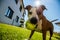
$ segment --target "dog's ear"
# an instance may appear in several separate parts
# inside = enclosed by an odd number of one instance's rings
[[[28,10],[28,11],[33,7],[30,5],[29,5],[24,8]]]
[[[46,6],[44,5],[40,5],[44,11],[46,9],[47,10]]]

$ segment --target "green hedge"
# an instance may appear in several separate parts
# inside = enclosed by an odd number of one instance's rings
[[[29,36],[31,31],[27,29],[14,26],[5,24],[1,24],[0,22],[0,40],[23,40],[28,39]],[[31,39],[32,40],[42,40],[42,33],[35,32]],[[54,37],[52,37],[52,40],[59,40]],[[47,34],[47,40],[48,40],[49,36]]]

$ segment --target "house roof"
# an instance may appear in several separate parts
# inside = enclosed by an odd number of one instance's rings
[[[60,22],[56,22],[55,24],[59,26],[60,26]]]
[[[60,22],[56,22],[55,24],[59,24],[60,26]]]

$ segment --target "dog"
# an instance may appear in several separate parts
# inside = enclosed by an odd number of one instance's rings
[[[28,11],[28,15],[29,21],[33,24],[37,26],[35,28],[39,29],[40,30],[41,30],[43,35],[41,36],[43,36],[43,40],[46,40],[46,32],[49,31],[50,32],[50,36],[49,40],[51,40],[51,38],[53,34],[53,30],[54,28],[52,22],[48,21],[44,15],[43,16],[43,11],[46,9],[47,10],[45,6],[44,5],[40,5],[37,9],[37,7],[33,7],[30,5],[28,5],[28,7],[27,5],[25,9]],[[35,31],[35,29],[30,31],[32,32],[31,33],[28,40],[30,40]]]

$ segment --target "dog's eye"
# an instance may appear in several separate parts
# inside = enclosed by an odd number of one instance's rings
[[[32,12],[29,12],[29,14],[32,14]]]

